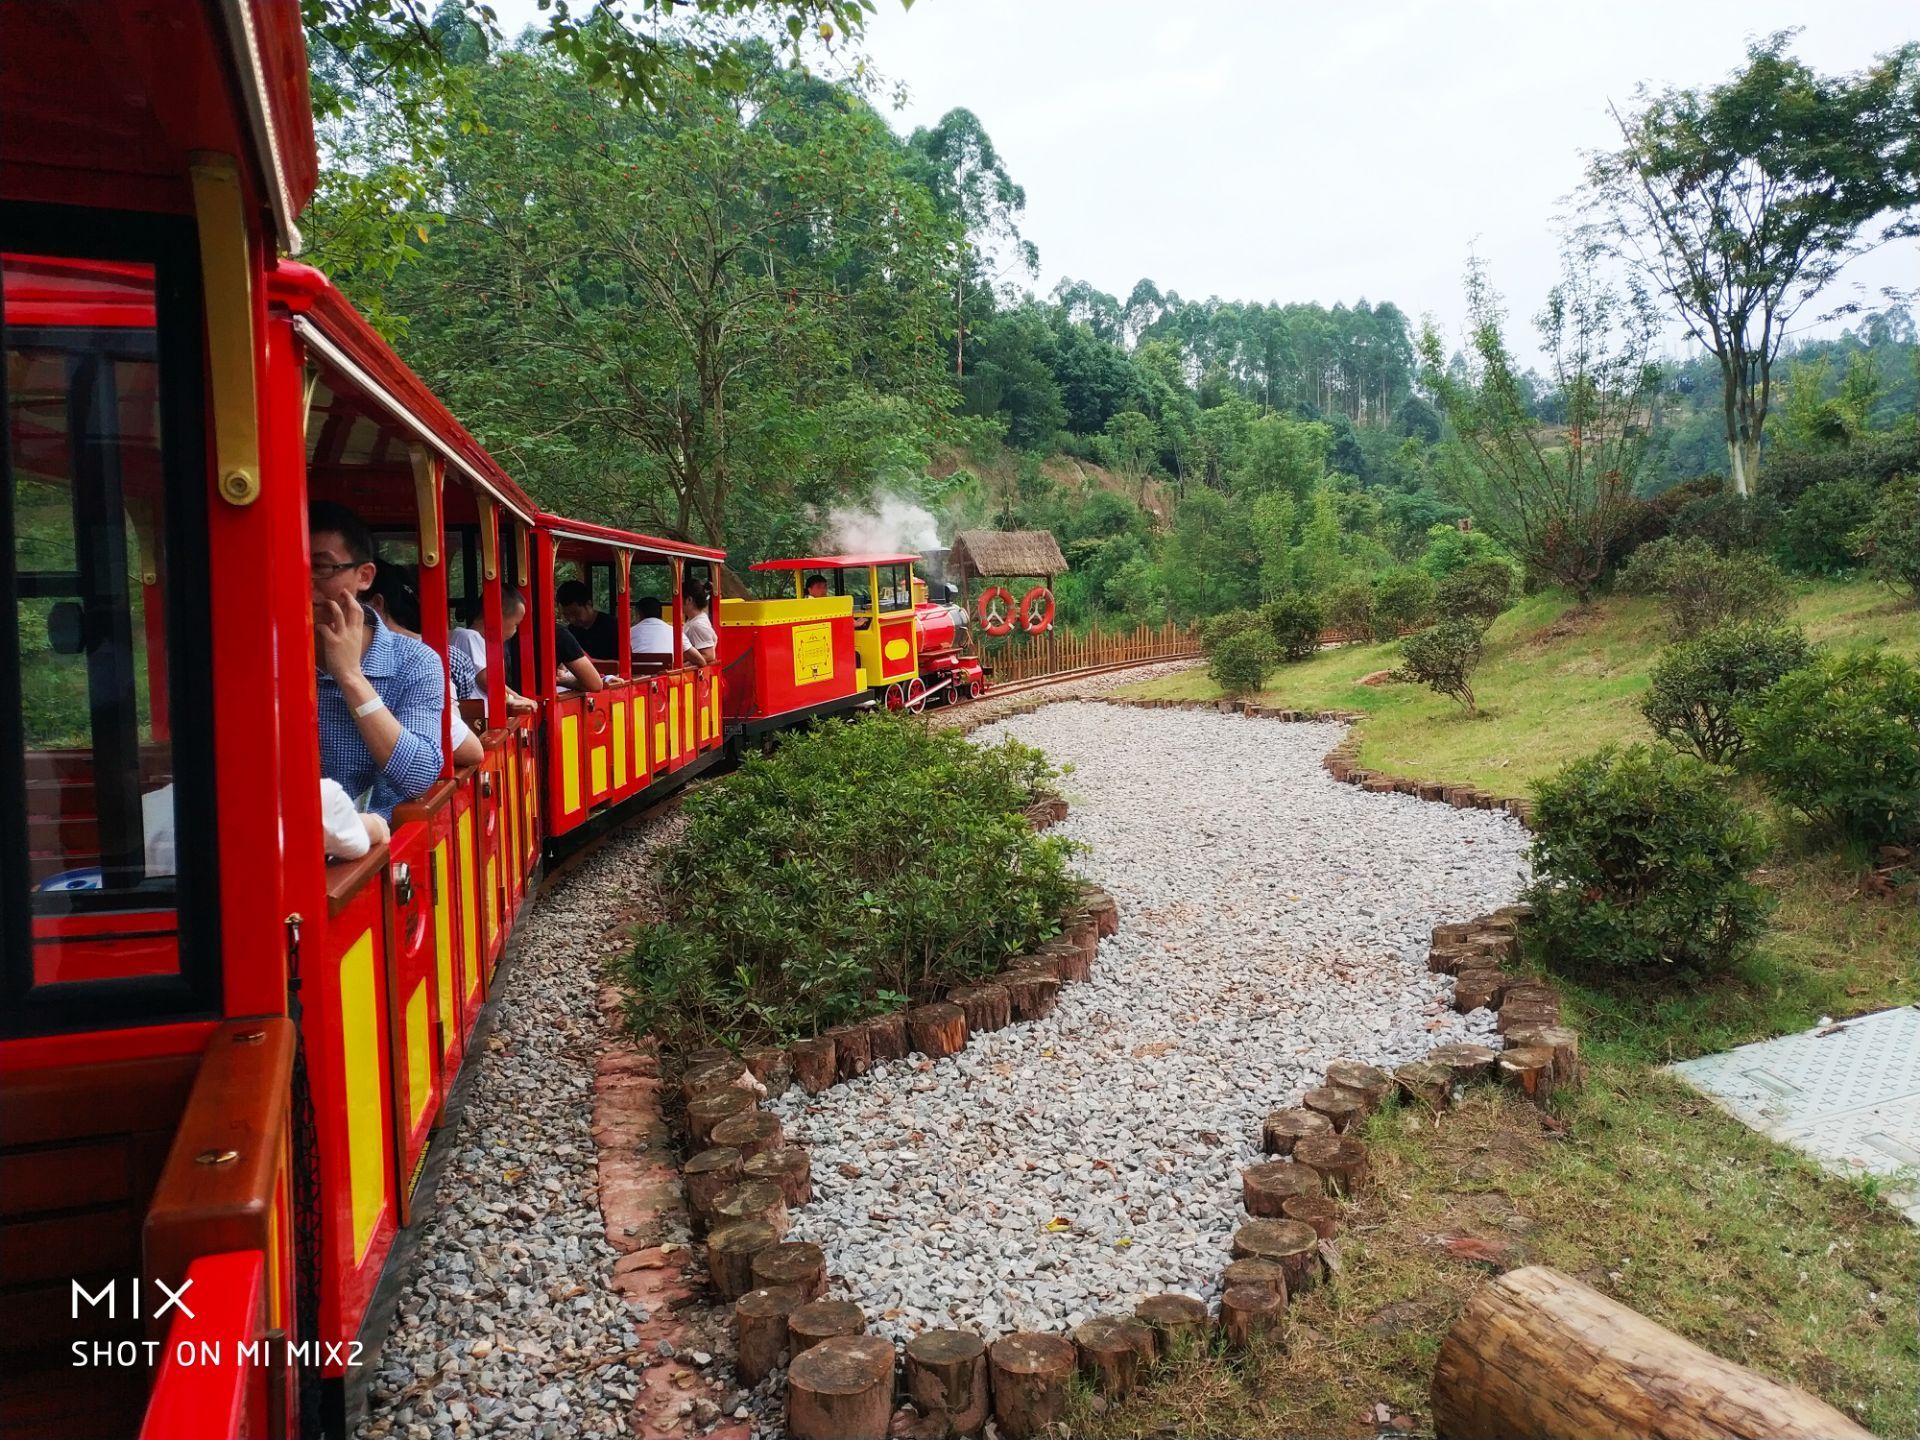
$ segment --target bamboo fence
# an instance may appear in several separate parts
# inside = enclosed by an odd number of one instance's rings
[[[1201,653],[1198,628],[1169,623],[1157,627],[1144,625],[1128,630],[1107,630],[1095,624],[1083,630],[1055,629],[1039,636],[1019,633],[985,640],[981,656],[995,683],[1007,683],[1107,665],[1195,657]]]

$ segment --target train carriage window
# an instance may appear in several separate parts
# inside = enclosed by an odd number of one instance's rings
[[[6,953],[0,1031],[24,1031],[36,1007],[66,1014],[69,1001],[96,1002],[89,1015],[158,1019],[209,1007],[212,956],[187,964],[183,892],[212,884],[189,853],[213,844],[188,826],[211,811],[211,787],[201,696],[180,692],[180,675],[207,675],[187,614],[204,627],[204,581],[183,593],[184,575],[204,573],[201,563],[181,568],[183,517],[198,497],[180,494],[182,476],[204,475],[196,431],[164,376],[186,373],[178,347],[163,346],[161,317],[181,314],[179,279],[163,285],[160,262],[0,253],[0,326],[3,330],[6,483],[0,530],[12,577],[0,600],[0,746],[0,904]],[[200,534],[184,550],[197,556]]]

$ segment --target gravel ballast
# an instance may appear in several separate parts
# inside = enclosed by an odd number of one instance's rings
[[[933,1063],[916,1056],[810,1098],[796,1089],[772,1103],[793,1135],[813,1147],[816,1199],[794,1215],[794,1237],[823,1245],[837,1290],[862,1303],[880,1331],[901,1338],[928,1327],[1062,1329],[1161,1289],[1213,1296],[1241,1210],[1240,1169],[1259,1159],[1259,1124],[1270,1110],[1296,1103],[1337,1057],[1395,1066],[1446,1042],[1483,1039],[1494,1030],[1491,1012],[1453,1013],[1450,980],[1426,970],[1427,936],[1436,922],[1468,919],[1514,900],[1525,879],[1526,834],[1510,817],[1335,784],[1319,764],[1343,726],[1063,702],[980,729],[979,743],[1015,736],[1075,770],[1063,783],[1072,814],[1055,832],[1090,845],[1079,866],[1119,900],[1122,930],[1102,942],[1093,983],[1065,987],[1052,1017],[974,1039],[962,1054]]]

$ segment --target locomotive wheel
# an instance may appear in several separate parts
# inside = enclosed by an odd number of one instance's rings
[[[905,698],[902,687],[898,682],[887,686],[884,692],[884,700],[886,707],[889,711],[897,711],[904,708]]]
[[[918,714],[924,711],[927,698],[927,688],[923,679],[918,675],[903,683],[903,704],[905,709],[912,713]]]
[[[976,698],[976,694],[973,681],[969,678],[962,678],[954,682],[949,691],[949,704],[969,702]]]

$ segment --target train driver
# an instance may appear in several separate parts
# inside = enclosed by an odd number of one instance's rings
[[[441,711],[446,702],[448,682],[439,657],[423,643],[396,633],[362,602],[361,595],[373,582],[375,569],[371,536],[355,512],[335,502],[315,501],[309,508],[311,593],[314,613],[318,718],[322,775],[337,782],[355,802],[355,808],[389,820],[394,806],[422,795],[438,778],[441,770]]]
[[[813,574],[808,577],[805,583],[805,594],[806,598],[814,599],[827,598],[829,591],[829,584],[825,575]]]

